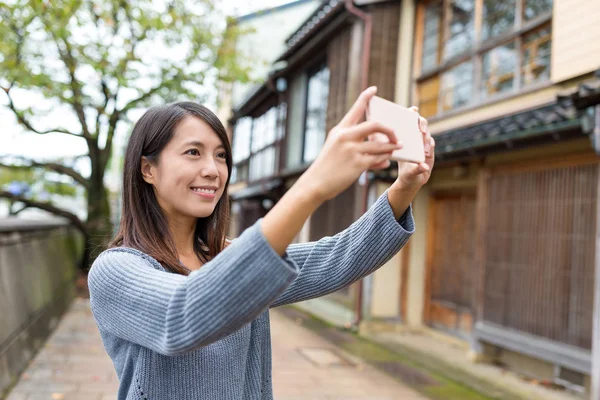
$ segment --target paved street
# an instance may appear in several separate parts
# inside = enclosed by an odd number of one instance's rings
[[[427,400],[426,398],[405,387],[386,375],[345,354],[312,332],[300,326],[277,311],[272,313],[273,357],[273,379],[276,400],[363,400]],[[62,320],[57,329],[9,395],[7,400],[69,400],[74,399],[97,400],[115,399],[118,383],[111,361],[105,353],[89,308],[89,302],[84,299],[77,299]]]

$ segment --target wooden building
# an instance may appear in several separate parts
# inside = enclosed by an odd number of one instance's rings
[[[592,366],[593,318],[600,310],[594,308],[598,189],[598,141],[590,122],[593,107],[585,104],[597,92],[582,89],[597,86],[595,73],[600,67],[600,9],[588,0],[417,0],[342,2],[334,0],[323,3],[287,41],[287,48],[262,86],[255,91],[233,112],[235,173],[232,186],[234,235],[264,215],[316,157],[328,131],[346,112],[362,88],[377,84],[380,95],[405,106],[418,105],[437,141],[435,173],[413,202],[417,230],[405,249],[380,270],[354,287],[305,307],[340,324],[359,323],[362,330],[403,328],[446,335],[468,344],[476,359],[495,360],[533,378],[555,381],[577,391],[589,392]],[[393,182],[395,167],[378,174],[372,174],[317,210],[296,240],[307,241],[338,232],[354,221]]]

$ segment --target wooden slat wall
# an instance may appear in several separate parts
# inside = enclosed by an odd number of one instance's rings
[[[373,25],[368,84],[378,86],[378,96],[388,99],[393,101],[395,96],[395,87],[398,44],[401,2],[395,1],[371,6],[372,21]]]
[[[598,168],[596,164],[524,172],[498,173],[490,175],[487,208],[486,250],[484,260],[483,320],[585,349],[591,349],[594,270]]]
[[[475,222],[475,196],[463,195],[454,197],[440,198],[435,200],[435,208],[436,228],[433,241],[433,256],[431,268],[431,300],[446,303],[472,311],[475,253],[475,244],[473,238],[473,233],[476,229]]]
[[[331,236],[343,230],[355,221],[354,208],[356,199],[355,194],[356,183],[333,199],[323,204],[311,217],[309,240],[314,241],[326,236]]]
[[[330,73],[330,81],[327,112],[327,131],[334,127],[343,117],[347,111],[347,99],[348,77],[351,31],[351,27],[345,27],[328,43],[327,62]],[[335,198],[325,203],[315,212],[311,218],[309,239],[314,241],[326,236],[330,236],[346,228],[354,221],[355,184]]]
[[[400,2],[389,2],[384,4],[371,6],[369,10],[373,17],[373,33],[369,72],[369,85],[378,85],[378,95],[390,99],[394,99],[396,68],[396,60],[400,15]],[[348,110],[348,76],[351,35],[351,27],[347,26],[342,29],[338,35],[329,42],[327,50],[328,66],[330,70],[330,81],[327,116],[327,132],[337,124]],[[353,186],[334,199],[322,205],[315,213],[311,219],[310,240],[316,240],[324,236],[334,234],[350,225],[355,219],[355,210],[356,202],[361,200],[356,198],[356,183]]]
[[[347,97],[348,80],[349,60],[351,33],[351,27],[346,27],[328,44],[327,61],[330,72],[330,81],[328,101],[327,117],[326,128],[328,132],[340,121],[347,111]]]

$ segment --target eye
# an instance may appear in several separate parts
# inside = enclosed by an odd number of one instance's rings
[[[187,150],[184,154],[188,154],[193,156],[197,156],[200,155],[199,151],[196,149],[191,149]]]
[[[225,152],[219,152],[217,155],[218,158],[225,159],[227,158],[227,153]]]

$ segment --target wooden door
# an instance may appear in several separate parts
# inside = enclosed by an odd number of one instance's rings
[[[425,315],[426,323],[435,328],[463,337],[467,338],[472,330],[475,275],[475,262],[476,204],[475,195],[471,193],[462,193],[453,195],[436,196],[432,198],[428,239],[427,281],[426,290]]]

